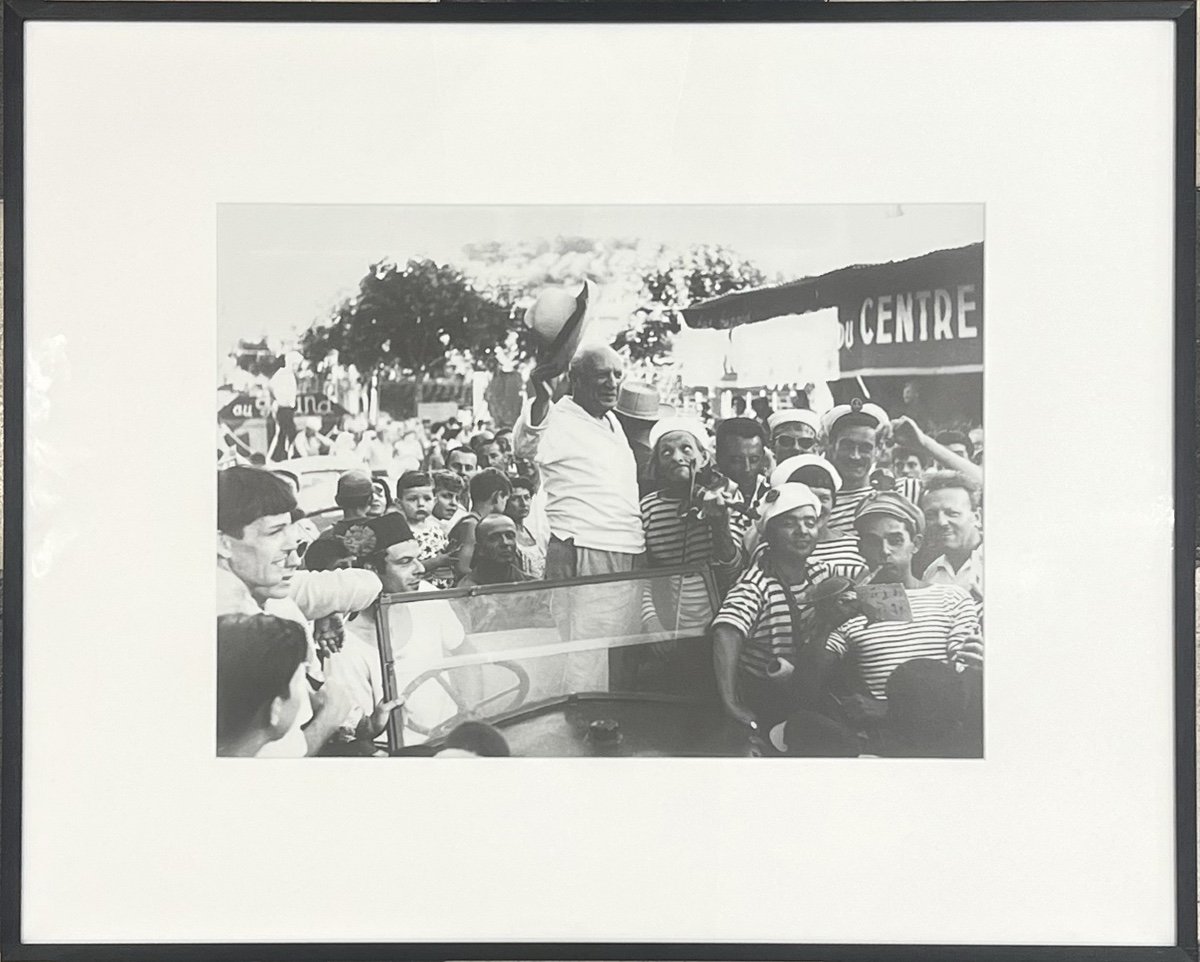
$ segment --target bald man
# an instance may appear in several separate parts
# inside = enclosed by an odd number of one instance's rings
[[[459,582],[460,587],[501,584],[531,580],[520,568],[518,563],[517,532],[515,522],[504,514],[493,514],[479,521],[475,529],[475,549],[470,573]]]
[[[530,377],[534,397],[525,406],[514,428],[514,454],[534,461],[541,473],[546,500],[545,509],[551,535],[546,554],[546,581],[602,574],[629,572],[640,566],[644,548],[635,457],[614,411],[624,373],[624,360],[608,346],[586,348],[575,355],[568,368],[569,394],[552,404],[550,381],[561,372],[543,364]],[[563,590],[558,610],[565,613],[564,632],[572,639],[612,637],[636,633],[640,588],[630,581]],[[572,691],[609,690],[608,659],[601,650],[572,657],[566,681]],[[624,685],[624,678],[612,677],[613,691]],[[619,651],[613,651],[613,666],[621,660]]]

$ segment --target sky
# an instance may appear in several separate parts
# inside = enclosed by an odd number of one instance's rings
[[[287,339],[300,333],[344,297],[353,294],[370,264],[386,257],[402,262],[411,257],[428,257],[462,267],[465,244],[493,241],[531,241],[563,235],[601,239],[626,238],[683,249],[695,244],[718,244],[734,249],[770,276],[781,273],[788,281],[854,264],[885,262],[984,240],[984,207],[980,204],[931,205],[615,206],[517,206],[258,205],[238,204],[218,208],[218,350],[225,354],[239,338]]]

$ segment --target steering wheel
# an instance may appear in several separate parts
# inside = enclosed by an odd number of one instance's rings
[[[501,661],[488,664],[510,671],[515,677],[515,683],[503,690],[487,696],[472,706],[466,703],[445,677],[445,669],[431,669],[415,677],[405,688],[401,695],[406,699],[417,689],[431,679],[441,686],[454,703],[459,711],[453,716],[429,729],[405,717],[404,726],[412,731],[425,736],[432,741],[447,734],[464,721],[481,719],[487,716],[484,708],[511,695],[516,695],[511,708],[522,704],[528,695],[530,687],[530,679],[528,673],[518,662]]]

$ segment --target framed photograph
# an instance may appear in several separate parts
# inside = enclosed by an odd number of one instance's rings
[[[5,395],[2,953],[9,959],[1197,959],[1195,784],[1195,7],[1193,3],[438,3],[9,3],[5,7]]]

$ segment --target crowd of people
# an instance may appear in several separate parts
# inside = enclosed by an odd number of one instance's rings
[[[218,752],[231,755],[374,754],[394,714],[407,744],[419,741],[460,710],[444,684],[403,688],[431,665],[468,649],[481,616],[434,594],[420,605],[376,606],[377,598],[458,587],[586,579],[553,614],[565,639],[652,637],[661,643],[573,654],[563,683],[569,691],[657,691],[711,700],[732,722],[758,734],[767,752],[797,755],[980,755],[982,750],[982,431],[929,433],[909,417],[894,418],[865,398],[819,413],[802,407],[772,411],[761,402],[716,422],[663,405],[654,387],[625,378],[623,358],[608,347],[584,347],[563,370],[542,364],[529,380],[530,396],[512,427],[476,423],[351,425],[327,435],[300,424],[282,453],[355,453],[363,467],[343,473],[336,488],[342,517],[322,531],[298,509],[294,483],[271,470],[271,458],[234,456],[218,473]],[[438,743],[446,755],[509,754],[501,733],[472,720]],[[394,653],[395,684],[384,677],[376,618],[404,607],[404,647]],[[655,568],[689,571],[650,585]]]

